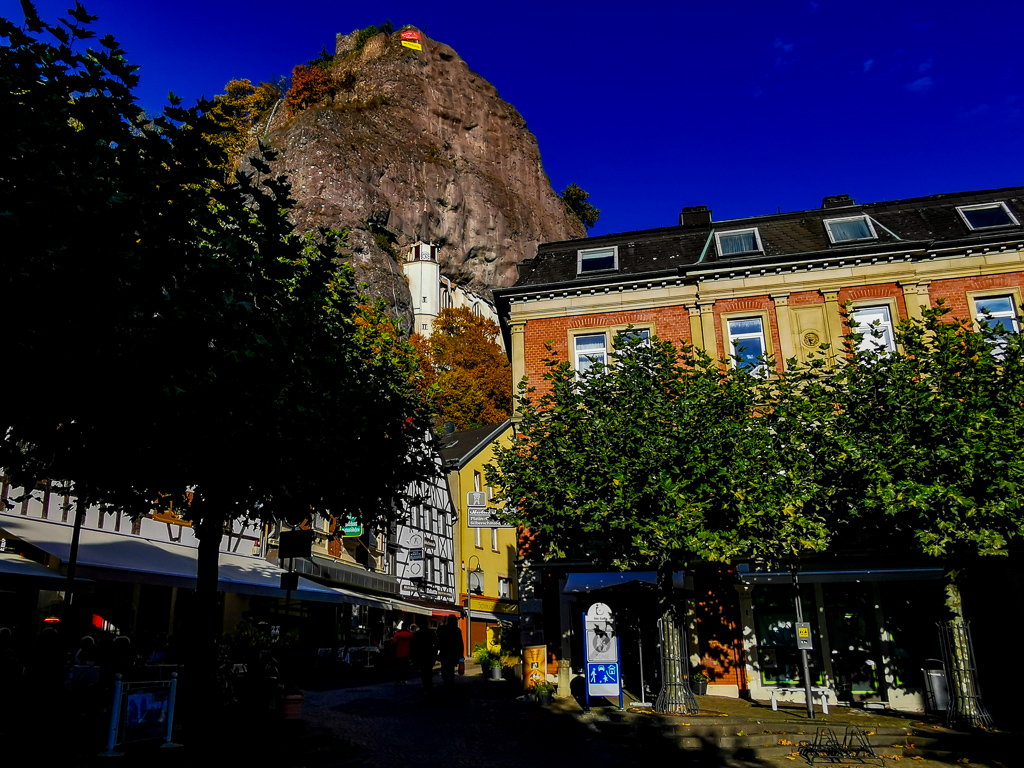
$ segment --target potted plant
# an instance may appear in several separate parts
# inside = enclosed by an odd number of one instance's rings
[[[547,681],[535,683],[530,689],[536,697],[538,702],[543,705],[550,705],[553,694],[555,690],[555,686]]]
[[[498,680],[502,680],[502,664],[500,655],[494,652],[489,650],[480,643],[474,649],[474,657],[480,665],[482,673],[485,675],[490,674],[491,679]]]
[[[691,680],[693,684],[694,693],[697,695],[706,695],[709,681],[708,675],[701,669],[700,669],[691,675]]]

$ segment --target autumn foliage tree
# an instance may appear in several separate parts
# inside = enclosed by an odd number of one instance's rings
[[[253,139],[253,127],[265,120],[281,97],[281,90],[275,85],[265,82],[255,86],[247,79],[229,81],[225,87],[225,93],[214,97],[213,106],[209,114],[219,129],[205,132],[207,139],[225,153],[226,158],[220,167],[228,178],[234,171],[242,155]]]
[[[430,339],[414,336],[414,342],[424,355],[429,395],[439,423],[451,422],[460,430],[502,422],[510,416],[512,408],[512,380],[510,363],[496,340],[500,330],[493,321],[474,315],[467,307],[443,309],[435,321]]]
[[[324,101],[334,94],[336,87],[333,77],[328,71],[318,66],[297,65],[293,70],[290,88],[285,96],[285,100],[290,116],[294,116],[297,112],[310,106]]]

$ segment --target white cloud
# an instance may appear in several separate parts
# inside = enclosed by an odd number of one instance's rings
[[[918,73],[922,73],[926,72],[930,70],[933,64],[933,58],[928,58],[927,60],[921,63],[918,67]]]
[[[868,59],[863,62],[863,74],[867,74],[871,70],[874,65],[874,59]]]
[[[925,92],[931,89],[934,84],[930,76],[925,76],[909,83],[905,85],[905,89],[915,92]]]
[[[773,47],[781,50],[788,53],[794,50],[794,43],[786,43],[780,38],[776,38],[773,43]]]

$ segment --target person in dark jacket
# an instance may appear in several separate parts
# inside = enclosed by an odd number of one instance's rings
[[[420,668],[421,679],[424,692],[429,692],[432,688],[433,682],[434,666],[438,656],[437,634],[428,624],[414,633],[412,640],[412,662]]]
[[[454,685],[455,666],[464,659],[464,649],[462,635],[458,625],[458,616],[450,615],[446,623],[437,631],[438,647],[441,664],[441,671],[444,687],[450,687]]]

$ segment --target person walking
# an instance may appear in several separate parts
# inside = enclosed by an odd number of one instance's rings
[[[454,685],[455,666],[464,659],[464,649],[462,635],[458,625],[458,617],[454,615],[449,615],[446,623],[437,632],[438,647],[441,664],[441,672],[444,687],[448,688]]]
[[[409,629],[404,628],[404,624],[400,624],[392,639],[392,643],[394,647],[395,669],[395,679],[396,685],[405,685],[407,680],[411,654],[411,644],[413,636],[413,632]]]
[[[429,625],[426,625],[413,634],[412,643],[412,661],[420,668],[422,686],[425,693],[432,689],[433,681],[434,665],[437,659],[438,653],[437,636],[435,632]]]

